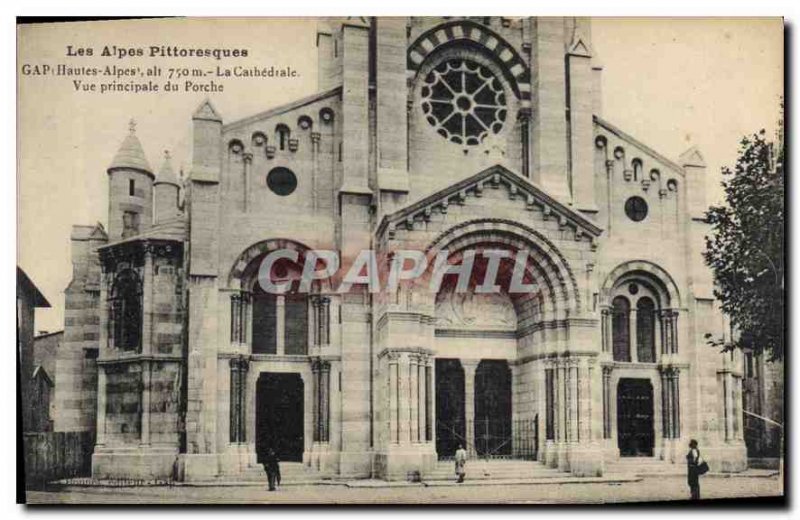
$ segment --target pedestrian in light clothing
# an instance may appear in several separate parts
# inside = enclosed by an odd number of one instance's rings
[[[689,444],[690,449],[686,456],[687,464],[687,474],[688,484],[690,488],[692,500],[700,500],[700,492],[699,477],[708,470],[708,466],[702,459],[698,447],[698,443],[696,440],[692,439]]]
[[[467,458],[467,452],[460,443],[455,453],[455,472],[457,476],[457,483],[463,483],[465,476],[465,466]]]

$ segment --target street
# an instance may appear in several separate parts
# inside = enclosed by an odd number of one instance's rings
[[[341,484],[285,486],[276,492],[253,486],[201,486],[125,487],[74,487],[67,491],[28,491],[29,504],[160,504],[164,503],[205,504],[417,504],[425,503],[444,504],[496,503],[537,504],[615,503],[645,501],[685,500],[689,492],[684,476],[643,477],[639,482],[615,483],[586,483],[523,485],[490,485],[486,482],[456,486],[428,487],[420,485],[393,487],[351,488]],[[703,499],[776,496],[780,495],[780,480],[776,477],[740,477],[729,478],[713,477],[701,479],[702,495]]]

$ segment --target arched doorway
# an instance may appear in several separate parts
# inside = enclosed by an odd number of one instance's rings
[[[647,379],[629,379],[625,378],[619,380],[617,391],[617,415],[618,445],[620,452],[620,456],[653,456],[654,441],[653,404],[653,388],[651,382]]]
[[[282,373],[262,372],[257,380],[256,393],[256,451],[260,452],[265,446],[273,448],[281,461],[302,461],[304,446],[304,386],[299,373]]]

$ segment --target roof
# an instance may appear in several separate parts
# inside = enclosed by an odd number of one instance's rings
[[[108,237],[102,224],[98,222],[96,225],[72,225],[71,240],[93,240],[93,239],[106,241]]]
[[[53,387],[54,385],[52,379],[48,374],[44,367],[40,365],[35,365],[31,378],[31,379],[35,379],[38,377],[42,377],[45,379],[49,386]]]
[[[19,267],[17,267],[17,292],[18,296],[21,291],[32,295],[33,306],[37,308],[49,308],[51,305],[23,270]]]
[[[153,226],[141,233],[137,235],[105,245],[99,248],[98,251],[106,250],[122,244],[127,244],[147,240],[162,240],[184,242],[187,236],[187,226],[184,218],[174,218]]]
[[[230,123],[222,127],[224,131],[233,130],[260,120],[269,118],[310,104],[327,98],[336,96],[341,94],[342,87],[338,86],[326,91],[320,92],[304,98],[301,98],[292,102],[282,105]]]
[[[158,173],[156,184],[161,183],[170,183],[178,186],[178,179],[172,168],[170,155],[168,151],[164,151],[164,160]]]
[[[112,161],[111,165],[107,168],[109,173],[118,169],[133,169],[153,176],[152,169],[147,160],[140,142],[135,133],[135,123],[131,121],[129,133],[124,139]]]
[[[44,332],[37,335],[34,337],[34,341],[65,333],[64,332],[63,328],[62,330],[49,332]]]

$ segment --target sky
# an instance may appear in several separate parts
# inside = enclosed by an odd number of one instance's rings
[[[774,133],[783,91],[783,31],[780,19],[671,19],[600,18],[592,20],[592,48],[595,59],[603,65],[603,118],[673,160],[692,145],[697,145],[707,160],[709,203],[721,200],[720,167],[734,164],[740,138],[761,128]],[[170,151],[175,169],[190,167],[191,114],[209,93],[137,94],[76,92],[69,77],[18,75],[18,265],[24,269],[50,302],[53,308],[36,311],[36,330],[63,330],[64,289],[71,279],[70,234],[72,224],[106,223],[108,202],[106,170],[134,117],[139,138],[153,169],[158,171],[165,149]],[[18,33],[18,64],[121,65],[152,66],[151,59],[116,60],[97,56],[105,44],[125,48],[164,44],[192,47],[248,48],[251,56],[238,62],[212,62],[212,66],[238,63],[293,68],[299,76],[287,79],[242,78],[225,82],[223,92],[210,94],[210,99],[227,123],[316,92],[316,22],[310,19],[248,20],[170,20],[137,22],[134,29],[129,22],[78,23],[22,27]],[[95,49],[93,57],[67,57],[67,46]],[[179,67],[209,66],[210,61],[187,58],[173,61]],[[164,70],[172,62],[159,61]]]

